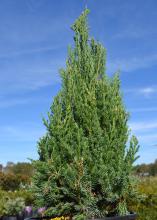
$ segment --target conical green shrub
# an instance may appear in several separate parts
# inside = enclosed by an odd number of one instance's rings
[[[60,71],[62,82],[62,88],[55,98],[48,114],[48,119],[44,121],[47,131],[44,137],[39,140],[38,144],[39,160],[34,161],[35,173],[33,179],[33,191],[36,197],[36,204],[47,208],[46,214],[54,216],[70,216],[77,219],[82,219],[94,217],[99,217],[107,215],[118,214],[122,215],[127,213],[127,206],[126,201],[129,195],[133,194],[132,167],[134,162],[137,158],[138,144],[137,139],[133,136],[129,142],[128,114],[125,109],[121,95],[119,74],[109,78],[106,74],[106,52],[103,46],[98,42],[89,38],[87,20],[87,14],[90,12],[86,9],[76,21],[72,27],[74,34],[74,48],[69,48],[66,64],[66,68]]]

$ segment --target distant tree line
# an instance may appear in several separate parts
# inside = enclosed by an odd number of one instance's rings
[[[5,167],[4,165],[0,164],[0,189],[8,191],[8,190],[13,191],[21,188],[22,187],[28,186],[31,182],[31,178],[33,174],[33,167],[31,163],[24,162],[12,163],[14,162],[8,162]],[[148,164],[144,164],[136,165],[134,171],[135,169],[135,175],[142,176],[157,176],[157,159],[152,163]]]
[[[6,166],[0,165],[0,188],[1,190],[12,191],[17,190],[21,188],[25,188],[27,186],[31,183],[31,178],[33,174],[33,168],[31,164],[31,163],[22,162],[20,163],[16,163],[16,164],[12,162],[8,162]]]
[[[157,159],[153,162],[155,163],[145,164],[145,163],[135,166],[135,174],[139,176],[157,176]]]

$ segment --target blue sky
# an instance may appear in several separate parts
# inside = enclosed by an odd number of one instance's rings
[[[37,140],[45,133],[45,129],[42,123],[42,117],[46,116],[55,95],[58,91],[60,87],[60,79],[58,73],[58,69],[65,66],[65,61],[67,54],[67,46],[73,43],[73,33],[70,28],[71,25],[84,9],[86,2],[82,0],[69,0],[63,1],[53,0],[0,0],[0,163],[4,164],[8,161],[27,161],[27,158],[37,158]],[[141,146],[139,163],[145,162],[146,163],[153,162],[157,157],[157,73],[157,30],[156,26],[157,18],[157,0],[151,0],[147,1],[139,0],[87,0],[90,11],[89,18],[90,34],[96,39],[100,41],[107,49],[107,72],[110,75],[120,68],[121,72],[122,88],[125,103],[127,108],[131,115],[129,123],[133,133],[137,135]]]

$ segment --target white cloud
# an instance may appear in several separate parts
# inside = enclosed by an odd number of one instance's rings
[[[28,12],[29,17],[25,15],[20,17],[17,13],[16,16],[20,19],[16,19],[14,23],[12,19],[8,20],[6,16],[1,17],[0,23],[1,43],[0,45],[5,52],[5,49],[8,45],[3,46],[4,43],[8,43],[11,48],[14,47],[14,50],[18,43],[19,46],[26,44],[34,43],[35,44],[40,43],[40,44],[46,41],[55,40],[54,43],[58,43],[58,38],[55,38],[59,35],[63,36],[62,37],[66,36],[66,34],[65,30],[70,30],[70,26],[72,22],[72,18],[66,14],[60,14],[60,16],[52,17],[48,16],[41,16],[35,20],[33,14]],[[4,19],[6,19],[6,22],[4,22]],[[37,5],[35,2],[34,6]]]
[[[148,122],[148,121],[144,122],[133,122],[129,124],[132,130],[135,131],[143,131],[151,129],[153,129],[157,128],[157,121],[153,122],[155,121]]]
[[[53,13],[48,14],[39,18],[37,14],[35,16],[34,12],[40,9],[43,14],[43,6],[45,6],[45,0],[32,1],[34,0],[27,0],[22,6],[23,14],[20,13],[20,17],[15,11],[16,17],[15,22],[13,22],[12,17],[14,18],[14,9],[9,18],[2,14],[3,19],[0,19],[0,31],[1,35],[0,44],[0,73],[1,77],[0,82],[0,96],[6,94],[14,93],[19,92],[23,90],[27,90],[27,91],[41,88],[49,85],[53,85],[60,82],[59,74],[58,73],[58,69],[64,66],[61,53],[65,50],[66,41],[70,38],[66,37],[70,30],[71,18],[68,13],[64,13],[60,16],[57,14],[53,16],[49,16]]]
[[[8,125],[0,126],[0,142],[5,142],[9,141],[14,142],[32,142],[36,141],[45,134],[45,130],[42,125],[40,127],[38,124],[28,123],[22,123],[24,124],[14,125]]]
[[[145,145],[149,147],[150,148],[155,147],[153,145],[157,143],[157,134],[142,134],[144,135],[139,135],[137,136],[140,142]]]
[[[114,72],[118,70],[119,68],[121,71],[122,72],[129,72],[134,71],[138,69],[147,68],[152,66],[157,65],[157,54],[150,54],[146,56],[137,57],[133,57],[120,59],[116,58],[112,60],[107,63],[107,67],[109,71],[110,72]]]
[[[137,95],[141,95],[145,97],[145,98],[149,98],[153,95],[157,93],[157,86],[155,85],[151,86],[149,86],[141,88],[136,88],[124,89],[124,93],[131,93]]]
[[[12,161],[16,162],[23,161],[28,161],[27,158],[34,158],[32,159],[38,158],[37,149],[36,150],[37,142],[45,133],[47,129],[43,126],[42,122],[39,122],[40,124],[35,123],[31,122],[22,122],[19,124],[20,123],[12,124],[0,125],[0,147],[1,163],[5,163],[8,161]]]
[[[152,94],[157,92],[157,88],[149,87],[145,87],[147,88],[139,89],[139,93],[143,94],[144,96],[148,97]]]
[[[50,47],[42,47],[32,48],[17,50],[12,51],[8,51],[8,53],[2,53],[1,51],[0,55],[0,59],[4,59],[14,57],[25,55],[33,54],[34,53],[38,53],[52,51],[60,47],[56,45],[52,47],[48,46]]]
[[[19,62],[15,62],[11,61],[9,65],[5,64],[4,63],[0,71],[4,73],[1,77],[0,84],[1,89],[0,94],[0,96],[7,94],[18,93],[16,92],[22,91],[26,91],[39,89],[46,86],[55,84],[60,83],[60,77],[58,71],[59,68],[64,66],[64,64],[62,60],[58,60],[54,59],[52,61],[49,57],[49,59],[42,61],[40,59],[34,60],[26,60],[24,63],[20,61]]]
[[[157,147],[157,144],[155,144],[151,146],[156,147]]]
[[[0,109],[5,108],[11,107],[19,105],[23,105],[32,104],[40,103],[49,102],[49,99],[45,97],[33,97],[29,98],[31,97],[24,98],[26,97],[21,98],[17,98],[17,97],[15,98],[6,98],[4,99],[0,98]]]
[[[139,39],[147,37],[151,35],[156,34],[156,29],[152,29],[151,26],[148,31],[148,25],[147,28],[138,27],[136,26],[135,28],[135,25],[131,25],[129,26],[128,26],[124,29],[120,30],[120,32],[119,33],[115,33],[113,37],[111,38],[115,39],[119,39],[118,40],[120,39],[124,40],[125,38],[129,39],[127,38],[131,39],[129,38]]]
[[[157,121],[141,121],[137,122],[130,122],[129,125],[132,131],[137,137],[141,146],[147,146],[152,147],[153,145],[157,143],[157,132],[156,134],[157,126]]]

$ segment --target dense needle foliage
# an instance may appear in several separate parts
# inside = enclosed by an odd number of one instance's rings
[[[128,115],[123,104],[120,89],[120,81],[117,73],[110,79],[106,74],[106,51],[102,45],[89,37],[87,21],[88,10],[86,9],[76,21],[72,27],[74,34],[74,48],[69,48],[66,64],[66,69],[62,69],[60,73],[62,81],[62,88],[55,98],[48,114],[48,120],[44,120],[47,131],[44,137],[39,140],[38,144],[39,160],[34,161],[35,173],[33,180],[33,191],[36,196],[36,202],[39,207],[46,206],[47,210],[46,214],[58,216],[67,215],[79,219],[109,215],[114,215],[118,214],[122,215],[127,213],[127,207],[126,200],[129,194],[133,196],[133,183],[131,175],[133,162],[137,159],[136,154],[138,150],[138,143],[134,135],[130,140],[129,145],[129,130],[127,125]]]

